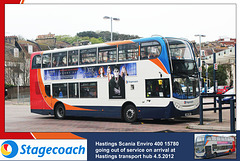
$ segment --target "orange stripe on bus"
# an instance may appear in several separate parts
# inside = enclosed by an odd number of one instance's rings
[[[165,67],[162,63],[158,58],[155,59],[150,59],[150,61],[151,61],[163,70],[163,73],[164,71],[167,75],[168,73]]]
[[[46,91],[45,93],[45,88],[42,80],[41,73],[40,69],[37,70],[38,75],[38,79],[40,90],[42,94],[43,98],[47,104],[48,104],[51,109],[54,109],[54,105],[59,101],[58,99],[47,96]],[[97,111],[97,110],[82,108],[77,107],[69,105],[65,103],[63,103],[65,107],[66,110],[74,110],[89,111]]]
[[[121,41],[113,42],[105,43],[108,45],[117,45],[126,44],[133,43],[135,42],[128,40],[124,40],[126,41]]]
[[[210,141],[208,140],[205,145],[208,145],[206,144]]]
[[[71,133],[63,132],[64,133],[59,132],[61,133],[42,133],[34,132],[36,133],[32,133],[36,139],[86,139],[81,137],[80,137]]]

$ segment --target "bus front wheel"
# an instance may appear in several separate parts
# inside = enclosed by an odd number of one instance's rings
[[[124,119],[125,121],[131,123],[136,121],[137,119],[137,110],[136,109],[133,105],[129,104],[131,105],[127,105],[124,109],[124,115],[123,113]]]
[[[55,109],[55,118],[60,119],[64,119],[65,117],[65,108],[63,104],[58,104]]]

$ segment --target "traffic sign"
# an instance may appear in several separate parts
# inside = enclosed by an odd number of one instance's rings
[[[216,63],[214,63],[214,70],[218,70],[218,64]]]
[[[202,67],[201,66],[198,68],[200,73],[201,71],[202,73]]]

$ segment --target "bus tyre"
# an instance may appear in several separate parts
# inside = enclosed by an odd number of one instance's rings
[[[128,105],[124,108],[124,112],[123,115],[125,121],[131,123],[136,121],[137,119],[137,112],[136,108],[132,105]]]
[[[213,156],[213,158],[216,158],[217,157],[217,153],[214,153]]]
[[[63,104],[58,104],[55,109],[55,118],[60,119],[64,119],[65,117],[65,108]]]

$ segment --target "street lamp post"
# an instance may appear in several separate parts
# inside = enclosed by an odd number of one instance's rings
[[[117,21],[121,21],[120,20],[119,18],[116,18],[105,16],[104,15],[103,19],[110,19],[111,21],[111,42],[113,38],[112,31],[112,22],[113,20]]]
[[[198,35],[194,35],[199,37],[199,47],[200,45],[199,54],[199,67],[203,68],[202,67],[202,63],[201,58],[202,53],[201,55],[201,37],[206,37],[206,35],[196,34]],[[202,71],[199,72],[200,78],[200,90],[201,92],[202,82]]]

